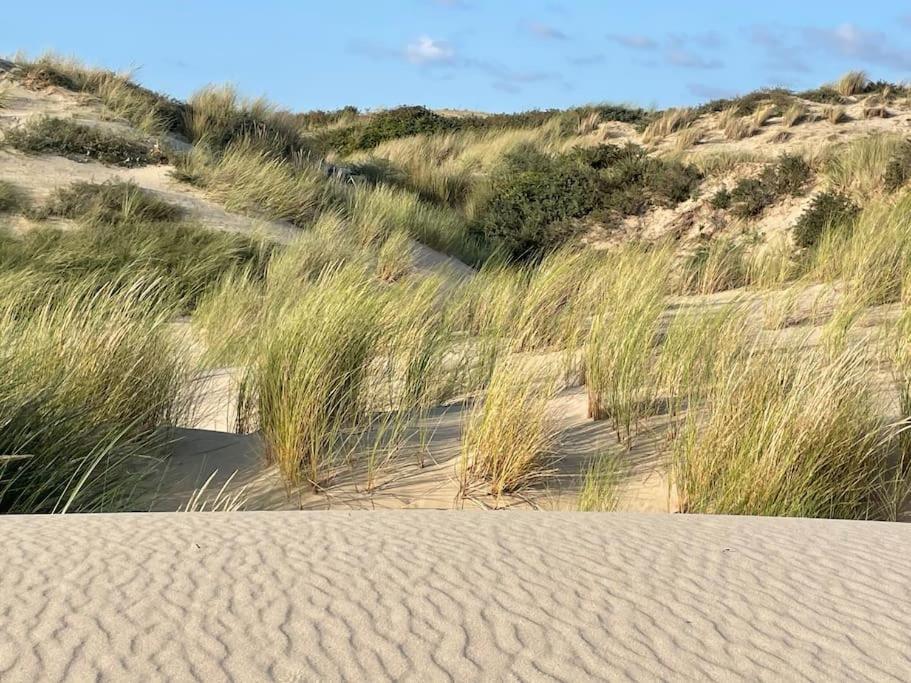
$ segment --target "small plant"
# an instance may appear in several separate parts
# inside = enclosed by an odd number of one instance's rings
[[[837,93],[844,97],[848,97],[859,94],[864,92],[870,82],[866,73],[862,71],[850,71],[842,76],[835,84],[834,88]]]
[[[826,231],[848,225],[857,215],[859,208],[845,195],[829,192],[824,192],[815,196],[810,205],[799,218],[792,231],[795,244],[801,248],[809,248],[815,246]]]
[[[863,116],[865,119],[878,118],[887,118],[891,115],[886,106],[886,98],[880,95],[870,95],[864,100],[863,107]]]
[[[830,124],[835,125],[839,124],[848,120],[848,117],[844,108],[844,107],[837,105],[827,105],[823,110],[823,116]]]
[[[578,510],[585,512],[612,512],[616,510],[622,497],[622,483],[625,473],[625,468],[620,457],[605,452],[592,458],[583,473],[583,479],[578,501]]]
[[[745,117],[731,119],[724,127],[724,134],[730,140],[736,141],[751,137],[757,132],[757,128],[751,119]]]
[[[732,199],[730,191],[726,187],[722,187],[710,198],[709,202],[712,207],[719,210],[728,209],[731,205]]]
[[[753,124],[757,127],[762,127],[777,113],[777,106],[771,102],[762,106],[755,111],[753,115]]]
[[[800,102],[793,102],[785,111],[781,120],[786,127],[792,127],[798,125],[806,119],[808,112],[807,106]]]
[[[16,149],[33,154],[54,154],[80,161],[93,160],[108,164],[126,167],[140,166],[164,161],[163,155],[150,145],[140,140],[109,132],[99,127],[85,125],[59,118],[41,117],[6,132],[4,141]]]

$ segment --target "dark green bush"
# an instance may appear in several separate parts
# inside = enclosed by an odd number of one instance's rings
[[[651,157],[637,145],[603,145],[595,148],[577,149],[561,155],[549,156],[528,148],[519,149],[509,155],[492,175],[487,199],[479,208],[472,228],[516,258],[528,258],[557,246],[573,235],[586,217],[605,223],[612,223],[624,216],[640,214],[655,205],[671,207],[693,196],[700,179],[698,171],[692,167]]]
[[[36,154],[55,154],[79,161],[94,160],[104,163],[126,167],[132,167],[165,161],[162,154],[145,141],[108,131],[99,127],[80,124],[73,121],[58,118],[44,117],[30,121],[24,125],[7,131],[3,140],[9,145],[24,152]]]
[[[711,198],[709,202],[712,207],[716,209],[728,209],[731,205],[732,200],[731,193],[726,187],[721,187]]]
[[[804,192],[811,175],[811,169],[802,157],[787,154],[781,156],[776,162],[765,167],[758,178],[741,179],[735,186],[727,198],[733,213],[740,218],[752,218],[761,214],[766,208],[785,195],[799,196]]]
[[[458,119],[441,115],[420,106],[404,106],[397,108],[379,112],[370,116],[366,123],[325,132],[321,137],[331,147],[343,154],[349,154],[359,150],[369,150],[388,140],[420,134],[439,133],[454,130],[459,127]]]
[[[814,197],[810,205],[799,218],[793,229],[794,242],[798,247],[807,248],[815,246],[826,231],[831,229],[848,225],[859,212],[859,208],[847,197],[841,194],[829,192],[825,192]]]
[[[183,212],[181,208],[160,199],[150,192],[141,188],[130,182],[110,181],[100,184],[78,181],[66,187],[57,188],[42,207],[35,212],[35,218],[63,217],[94,224],[118,224],[133,221],[173,221],[179,219]]]
[[[848,101],[834,89],[828,86],[822,86],[818,88],[804,91],[797,94],[800,98],[814,102],[824,104],[843,104]]]

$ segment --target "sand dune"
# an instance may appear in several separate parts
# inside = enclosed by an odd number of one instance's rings
[[[103,515],[76,517],[21,517],[0,519],[5,567],[0,579],[0,677],[5,681],[60,680],[467,680],[704,680],[906,680],[911,667],[911,528],[904,525],[783,519],[564,513],[379,512],[264,513]]]

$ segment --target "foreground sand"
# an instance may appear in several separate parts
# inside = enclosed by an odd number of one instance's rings
[[[0,678],[5,681],[66,680],[416,680],[597,679],[906,680],[911,665],[911,526],[885,523],[685,516],[563,513],[331,512],[329,513],[136,514],[56,517],[25,516],[0,518],[4,562],[0,580]]]

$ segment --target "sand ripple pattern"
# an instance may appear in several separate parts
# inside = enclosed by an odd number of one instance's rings
[[[137,514],[55,517],[7,517],[0,519],[0,681],[52,680],[356,681],[543,680],[909,680],[911,676],[911,525],[778,519],[516,512],[263,512],[214,514]]]

